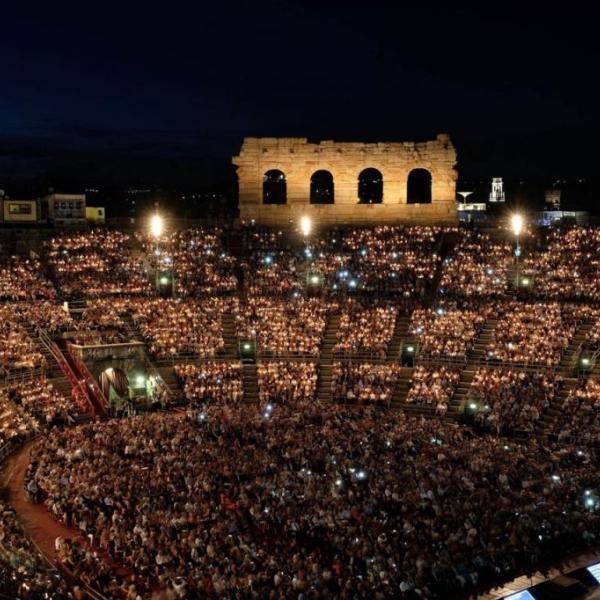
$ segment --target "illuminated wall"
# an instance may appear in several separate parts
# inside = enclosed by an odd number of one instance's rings
[[[239,181],[239,197],[240,217],[245,220],[255,219],[259,222],[278,225],[297,220],[301,215],[309,215],[317,222],[329,224],[413,222],[430,223],[457,223],[455,195],[456,181],[456,151],[448,135],[441,134],[434,140],[421,143],[409,142],[383,143],[339,143],[332,141],[309,143],[306,138],[245,138],[239,155],[233,158]],[[383,181],[383,196],[380,204],[359,204],[359,175],[367,169],[380,171]],[[430,204],[412,204],[407,196],[409,174],[423,171],[429,172],[431,185]],[[333,177],[334,196],[331,204],[311,204],[311,177],[318,171],[328,171]],[[285,203],[275,204],[265,203],[264,191],[265,173],[281,172],[285,179]]]

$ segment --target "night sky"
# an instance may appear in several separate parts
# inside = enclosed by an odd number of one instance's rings
[[[597,82],[598,47],[595,18],[565,4],[559,13],[547,3],[544,8],[526,8],[525,4],[487,3],[461,8],[450,2],[440,7],[424,2],[343,2],[196,2],[192,8],[178,2],[134,4],[123,0],[117,3],[4,3],[0,11],[0,188],[14,181],[61,174],[62,181],[85,174],[95,186],[101,178],[137,179],[148,166],[158,179],[179,162],[202,177],[237,152],[244,136],[301,136],[313,139],[384,141],[424,139],[449,131],[458,148],[462,179],[476,179],[497,174],[516,178],[595,177],[598,97]]]

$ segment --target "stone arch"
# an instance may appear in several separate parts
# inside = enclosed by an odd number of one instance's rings
[[[277,169],[272,169],[265,172],[263,178],[263,204],[287,204],[287,184],[285,174],[281,171]]]
[[[432,178],[431,174],[427,169],[419,168],[415,168],[409,172],[407,183],[407,204],[430,204],[432,201]]]
[[[379,204],[383,202],[383,175],[378,169],[370,167],[363,170],[359,173],[358,180],[358,204]]]
[[[312,175],[310,181],[310,204],[334,204],[335,200],[334,185],[334,179],[332,173],[326,170],[317,170]]]

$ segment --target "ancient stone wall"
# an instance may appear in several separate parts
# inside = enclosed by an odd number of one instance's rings
[[[455,195],[456,173],[456,151],[448,135],[440,134],[435,140],[419,143],[409,142],[387,143],[339,143],[332,141],[309,143],[306,138],[245,138],[239,154],[231,160],[236,165],[239,182],[239,205],[241,218],[246,220],[255,219],[260,223],[280,225],[307,215],[322,224],[415,222],[424,223],[457,223]],[[383,198],[381,204],[358,204],[358,176],[366,168],[376,168],[383,174]],[[407,204],[407,186],[409,173],[414,169],[426,169],[432,177],[430,204]],[[331,204],[310,204],[310,180],[314,172],[323,169],[333,173],[335,202]],[[287,202],[281,205],[263,204],[263,179],[266,172],[275,169],[282,171],[285,175],[287,187]]]

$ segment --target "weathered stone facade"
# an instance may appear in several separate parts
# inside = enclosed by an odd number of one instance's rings
[[[421,223],[452,224],[457,222],[455,194],[456,178],[456,151],[448,135],[440,134],[435,140],[419,143],[409,142],[387,143],[339,143],[332,141],[309,143],[306,138],[245,138],[239,154],[231,160],[236,165],[239,182],[239,197],[240,217],[245,220],[256,219],[259,223],[282,225],[308,214],[317,224]],[[358,204],[358,176],[366,168],[377,168],[383,176],[383,198],[381,204]],[[408,175],[414,169],[426,169],[431,174],[431,204],[407,204]],[[333,204],[310,204],[310,177],[318,170],[328,170],[334,177],[335,200]],[[275,169],[284,173],[287,187],[287,202],[283,204],[264,204],[263,199],[263,179],[266,172]]]

